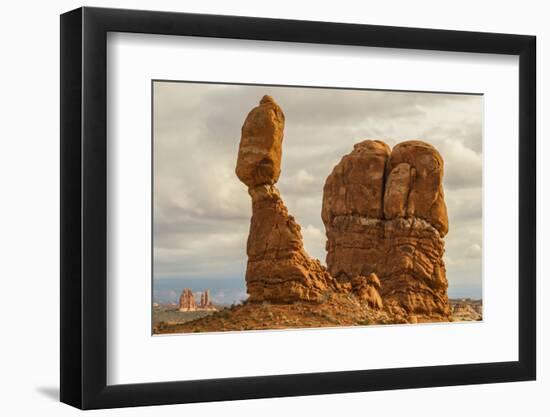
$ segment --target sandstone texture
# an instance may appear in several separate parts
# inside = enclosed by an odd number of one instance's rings
[[[424,220],[436,228],[443,238],[448,232],[448,221],[446,204],[444,200],[443,183],[443,171],[444,165],[442,157],[432,145],[421,141],[407,141],[399,144],[394,147],[389,158],[386,173],[388,183],[385,190],[384,205],[384,215],[387,220],[400,217],[416,217]]]
[[[246,275],[247,290],[250,301],[290,302],[300,300],[321,302],[324,292],[337,290],[339,286],[317,259],[310,258],[303,246],[301,228],[289,213],[275,185],[280,175],[284,124],[284,113],[271,97],[264,96],[259,105],[249,113],[243,125],[236,169],[236,174],[247,187],[252,200],[252,218],[247,244],[248,261]]]
[[[373,140],[359,143],[354,146],[354,151],[343,157],[339,164],[335,166],[324,187],[322,217],[326,224],[325,218],[330,222],[334,217],[341,216],[360,215],[378,219],[383,217],[383,206],[385,175],[386,164],[391,152],[389,146],[381,141]]]
[[[357,275],[350,281],[352,293],[361,301],[373,309],[380,310],[383,308],[383,302],[379,292],[381,283],[379,279],[375,273],[371,273],[368,277]]]
[[[327,236],[327,265],[329,273],[341,283],[357,281],[357,277],[367,277],[374,273],[379,280],[378,290],[385,308],[395,316],[397,322],[413,322],[422,321],[428,317],[434,320],[449,320],[450,308],[447,295],[447,282],[443,260],[444,248],[444,237],[448,230],[448,222],[443,190],[443,159],[437,150],[429,144],[419,141],[409,141],[398,144],[392,150],[383,142],[376,140],[367,140],[355,145],[353,151],[342,158],[328,177],[324,186],[322,216]]]
[[[278,181],[281,170],[282,144],[284,133],[285,117],[283,112],[271,97],[266,95],[260,100],[260,105],[251,110],[242,126],[236,171],[238,178],[249,187],[264,185],[273,185]]]

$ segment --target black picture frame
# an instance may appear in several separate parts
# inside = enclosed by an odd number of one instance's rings
[[[89,409],[337,393],[534,380],[536,376],[536,65],[536,40],[534,36],[304,21],[83,7],[61,15],[61,260],[61,379],[61,401],[82,409]],[[108,32],[121,32],[329,44],[515,55],[519,57],[519,325],[519,361],[506,362],[264,376],[107,386],[107,252],[107,180],[106,41]]]

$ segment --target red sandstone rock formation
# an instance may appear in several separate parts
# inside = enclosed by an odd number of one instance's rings
[[[201,296],[201,306],[204,307],[208,307],[212,305],[210,298],[209,290],[208,289],[204,291]]]
[[[185,288],[180,296],[179,303],[179,311],[196,311],[197,309],[196,302],[194,296],[190,288]]]
[[[427,317],[449,319],[450,310],[447,295],[447,283],[443,261],[444,237],[449,229],[442,185],[443,159],[431,145],[417,141],[403,142],[392,150],[382,141],[365,141],[355,145],[353,152],[343,157],[327,179],[324,190],[322,216],[327,232],[327,263],[330,274],[317,260],[311,259],[304,249],[299,225],[289,213],[275,185],[281,173],[282,144],[285,120],[283,112],[270,96],[264,96],[259,105],[250,112],[243,125],[236,170],[238,178],[247,185],[252,201],[252,219],[247,245],[248,260],[246,278],[249,301],[293,302],[298,300],[322,301],[327,292],[350,292],[371,309],[387,309],[398,321],[416,322]]]
[[[352,278],[350,282],[352,293],[362,302],[367,304],[370,308],[379,310],[383,308],[383,302],[379,292],[381,283],[379,279],[375,273],[371,273],[368,277],[358,275]]]
[[[292,302],[297,300],[320,301],[326,291],[338,289],[338,284],[328,273],[318,260],[311,259],[303,247],[301,231],[300,227],[289,213],[275,185],[280,174],[283,134],[285,120],[283,112],[271,97],[264,96],[259,105],[249,113],[242,128],[236,171],[237,176],[245,184],[252,199],[252,217],[247,246],[248,261],[246,274],[247,290],[250,301]]]
[[[250,188],[262,185],[273,185],[278,181],[281,170],[282,144],[284,133],[285,118],[284,114],[272,97],[265,95],[261,100],[259,105],[250,111],[242,127],[236,171],[238,178]]]
[[[403,142],[391,150],[384,142],[368,140],[355,145],[351,153],[343,157],[326,180],[323,198],[322,218],[326,228],[327,238],[327,264],[329,272],[341,282],[355,282],[358,276],[366,277],[373,273],[380,279],[379,291],[385,307],[396,316],[415,323],[417,316],[438,317],[442,320],[448,320],[450,312],[443,256],[444,250],[444,237],[448,230],[448,222],[442,184],[443,172],[443,160],[437,150],[427,143],[416,141]]]
[[[202,310],[216,310],[212,303],[210,299],[210,294],[208,289],[206,289],[201,295],[201,301],[200,299],[199,309]]]

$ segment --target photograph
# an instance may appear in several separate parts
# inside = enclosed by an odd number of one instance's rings
[[[436,92],[192,82],[184,80],[152,80],[152,229],[152,331],[153,335],[216,332],[483,321],[483,208],[483,95],[470,92]]]
[[[226,0],[179,1],[105,0],[48,2],[32,0],[3,4],[2,127],[2,232],[3,314],[1,416],[70,416],[113,417],[186,417],[328,417],[363,412],[384,417],[549,416],[550,362],[545,356],[550,349],[550,266],[550,215],[550,144],[550,124],[539,106],[550,109],[550,82],[543,82],[550,69],[550,23],[543,2],[461,2],[454,5],[435,0],[379,2],[322,2]]]

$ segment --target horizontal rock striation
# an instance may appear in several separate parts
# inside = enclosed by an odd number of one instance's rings
[[[243,125],[236,170],[238,178],[248,186],[248,191],[252,201],[252,217],[247,246],[248,260],[246,274],[247,291],[251,302],[267,301],[278,302],[290,302],[299,300],[312,301],[321,301],[325,292],[338,289],[340,285],[328,273],[318,260],[310,258],[304,249],[300,227],[289,213],[275,185],[280,175],[280,169],[284,123],[284,113],[271,97],[264,96],[259,105],[250,112]]]
[[[357,275],[352,278],[350,282],[351,287],[351,291],[360,301],[364,303],[372,309],[379,310],[383,309],[383,302],[379,292],[381,284],[379,279],[375,273],[372,273],[367,276]]]
[[[443,174],[443,160],[435,148],[425,142],[411,141],[400,143],[392,150],[381,141],[367,140],[355,145],[353,151],[341,159],[327,179],[324,187],[322,216],[327,236],[327,265],[329,273],[340,282],[352,282],[358,276],[376,275],[380,281],[379,291],[385,307],[397,316],[416,321],[418,316],[433,316],[447,321],[450,311],[447,293],[447,282],[443,260],[444,248],[444,237],[448,230],[448,222],[442,184]]]

